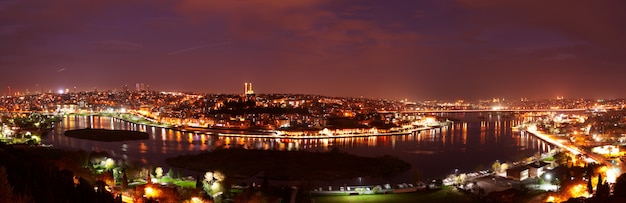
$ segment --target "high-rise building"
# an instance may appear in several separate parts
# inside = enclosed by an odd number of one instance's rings
[[[147,90],[146,85],[147,84],[141,83],[136,83],[136,91],[140,92],[141,91],[145,91]],[[148,87],[149,89],[149,84]]]
[[[244,83],[244,94],[247,95],[253,95],[254,93],[252,85],[252,83]]]
[[[11,96],[11,88],[9,85],[7,89],[8,89],[8,95],[6,96]]]

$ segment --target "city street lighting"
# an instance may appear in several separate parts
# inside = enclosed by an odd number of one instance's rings
[[[158,194],[158,192],[154,189],[151,187],[147,187],[143,190],[145,190],[144,193],[145,191],[145,196],[151,198],[156,197]]]

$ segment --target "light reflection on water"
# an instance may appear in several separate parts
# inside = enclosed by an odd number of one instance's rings
[[[465,172],[481,169],[488,169],[495,160],[506,161],[513,161],[531,156],[535,153],[548,151],[552,147],[534,137],[512,131],[511,127],[522,123],[521,118],[495,118],[477,119],[478,114],[454,115],[462,119],[440,129],[426,130],[407,135],[393,136],[317,139],[292,139],[233,137],[220,137],[212,133],[203,133],[185,132],[131,123],[110,117],[88,116],[67,116],[50,135],[43,138],[44,143],[53,145],[58,148],[80,149],[88,151],[105,151],[117,158],[140,162],[150,166],[166,166],[165,158],[221,148],[230,148],[235,147],[251,149],[328,151],[336,147],[346,152],[363,156],[378,157],[388,153],[412,164],[413,169],[395,178],[410,181],[415,170],[420,171],[428,178],[441,178],[456,169]],[[62,136],[64,131],[81,128],[97,128],[142,131],[150,134],[150,139],[141,141],[103,142],[84,140]]]

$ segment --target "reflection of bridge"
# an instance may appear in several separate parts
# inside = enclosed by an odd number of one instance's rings
[[[423,110],[401,111],[378,111],[378,113],[460,113],[483,112],[488,112],[486,113],[493,112],[546,112],[572,112],[587,111],[587,109],[501,109],[497,110],[489,109],[481,109],[461,110],[463,109],[455,110],[440,110],[435,109],[431,110]]]

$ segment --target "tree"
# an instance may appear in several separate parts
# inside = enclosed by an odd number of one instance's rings
[[[115,166],[115,161],[113,159],[109,158],[108,157],[105,161],[105,168],[106,170],[110,170],[114,168]]]
[[[214,179],[214,175],[213,172],[206,172],[204,176],[204,181],[208,182],[210,184],[212,183]]]
[[[172,168],[170,168],[167,173],[167,176],[170,178],[175,178],[173,177],[174,173]]]
[[[494,173],[499,173],[501,168],[501,163],[498,161],[494,162],[492,165],[492,169]]]
[[[600,190],[602,183],[603,185],[602,175],[600,174],[599,173],[598,180],[596,187],[596,191],[597,193],[599,189]]]
[[[567,158],[572,159],[563,152],[558,152],[553,156],[556,163],[560,165],[564,165],[568,163],[570,160]]]
[[[123,189],[127,189],[128,187],[128,178],[126,172],[126,170],[123,170],[122,173],[122,187]]]
[[[159,179],[163,176],[163,169],[161,167],[157,167],[155,170],[155,177]]]
[[[560,178],[555,178],[552,182],[552,184],[557,186],[557,190],[560,188],[561,182],[559,179]]]
[[[137,171],[137,173],[136,178],[138,179],[142,179],[146,177],[150,176],[150,170],[149,170],[145,168],[142,168]]]
[[[152,181],[151,174],[149,171],[147,177],[147,182],[148,184],[152,184]]]
[[[610,194],[610,187],[608,183],[603,183],[605,184],[598,184],[598,190],[596,192],[596,196],[601,197],[608,197]]]
[[[457,177],[457,184],[461,184],[465,182],[466,178],[466,175],[467,174],[463,173],[458,176]]]
[[[614,190],[613,194],[616,196],[622,197],[626,197],[626,173],[624,173],[617,178],[614,186]]]
[[[215,171],[213,174],[213,175],[216,180],[216,181],[220,182],[224,181],[226,177],[223,173],[219,171]]]
[[[201,189],[203,187],[202,178],[201,180],[200,175],[197,175],[196,179],[196,183],[195,188],[197,189]]]
[[[591,184],[591,180],[588,180],[587,183],[587,191],[590,195],[593,194],[593,186]]]
[[[509,169],[509,164],[505,163],[502,163],[500,168],[500,172],[507,171],[505,170]]]
[[[375,193],[375,194],[381,191],[382,189],[383,188],[379,185],[376,185],[373,189],[373,193]]]

